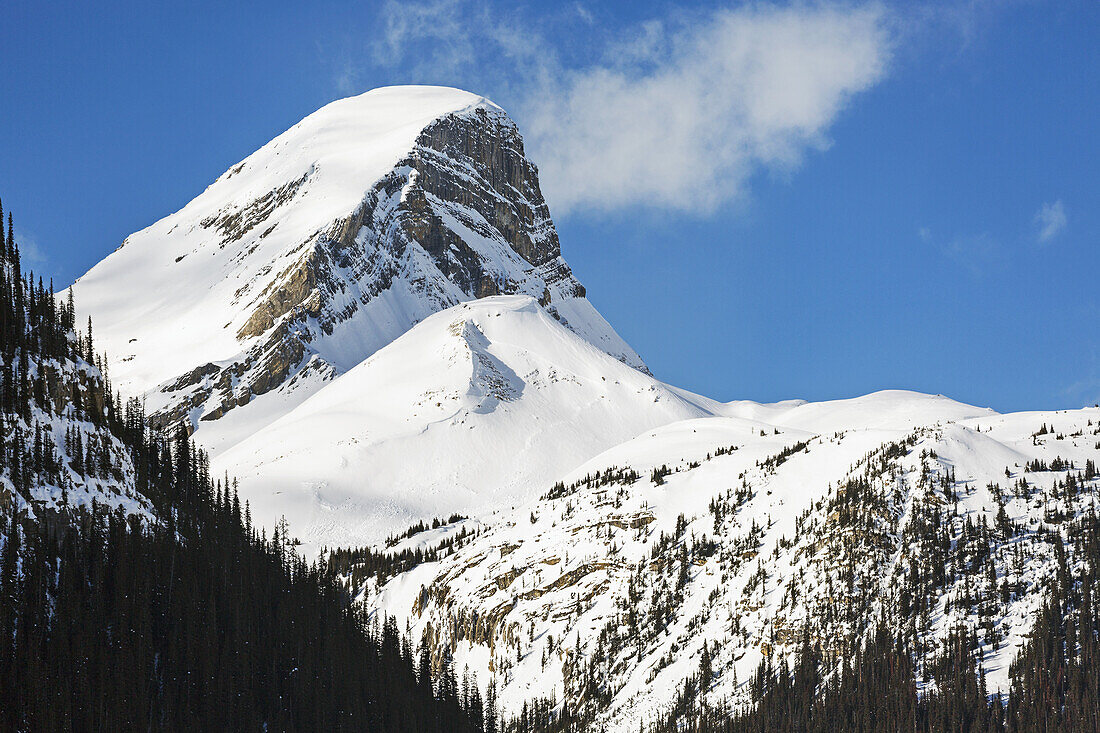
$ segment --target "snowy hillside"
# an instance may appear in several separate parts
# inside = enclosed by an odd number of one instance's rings
[[[499,107],[473,94],[444,87],[388,87],[326,105],[229,170],[180,211],[129,237],[122,246],[73,285],[82,314],[95,318],[98,342],[111,358],[113,378],[125,394],[144,394],[150,415],[163,426],[183,421],[193,428],[217,422],[217,429],[200,431],[196,438],[216,452],[255,432],[434,312],[482,296],[515,293],[530,295],[581,336],[634,367],[645,366],[590,305],[560,254],[556,232],[515,125]]]
[[[835,669],[880,622],[913,650],[921,686],[933,685],[927,668],[953,630],[968,629],[990,687],[1006,688],[1009,664],[1029,631],[1056,570],[1081,566],[1081,522],[1100,497],[1100,409],[1005,415],[938,396],[895,390],[830,402],[720,403],[661,383],[594,309],[563,258],[553,222],[516,126],[499,107],[476,95],[441,87],[391,87],[329,104],[232,168],[183,209],[133,236],[74,285],[79,305],[95,320],[96,345],[110,356],[112,378],[126,395],[140,395],[157,429],[184,424],[212,454],[211,472],[235,476],[256,524],[271,528],[282,517],[309,557],[325,546],[355,595],[427,645],[435,670],[470,668],[510,715],[537,699],[598,729],[637,731],[669,708],[739,705],[761,660],[786,660],[807,639]],[[18,418],[24,442],[44,430],[72,444],[75,429],[45,411]],[[87,364],[64,367],[98,378]]]
[[[138,517],[151,517],[152,501],[139,490],[139,473],[131,449],[122,439],[133,421],[135,403],[125,408],[117,402],[95,356],[91,333],[76,333],[73,303],[60,302],[30,273],[23,272],[16,242],[0,235],[0,512],[3,516],[1,535],[14,523],[36,519],[47,521],[96,506]]]
[[[1001,415],[941,398],[906,392],[886,392],[830,403],[730,404],[726,416],[686,420],[647,432],[568,472],[536,501],[480,519],[479,531],[439,561],[424,563],[380,586],[374,578],[359,587],[367,603],[409,624],[415,638],[429,638],[439,658],[453,653],[455,669],[490,670],[502,705],[513,712],[535,697],[563,701],[620,731],[638,730],[698,680],[702,664],[713,672],[713,682],[697,699],[713,704],[740,699],[762,658],[790,658],[805,632],[827,652],[843,656],[880,616],[892,632],[920,639],[926,660],[937,651],[936,643],[960,623],[976,631],[990,687],[1005,689],[1010,661],[1028,631],[1055,570],[1055,546],[1073,553],[1074,518],[1095,508],[1100,490],[1094,464],[1100,453],[1100,410]],[[422,550],[449,536],[446,527],[434,531]],[[417,533],[389,553],[420,541]]]
[[[136,488],[135,469],[127,446],[104,426],[103,378],[100,370],[77,356],[69,358],[31,358],[27,363],[26,379],[44,385],[45,400],[29,403],[24,410],[0,413],[4,434],[0,447],[13,457],[26,455],[23,462],[15,461],[15,471],[0,473],[0,508],[11,509],[14,516],[32,518],[43,512],[47,515],[79,509],[90,509],[93,503],[131,515],[150,517],[152,504]],[[77,408],[69,403],[75,393]]]
[[[216,457],[215,468],[240,478],[242,491],[260,522],[271,523],[284,514],[291,519],[294,533],[312,547],[357,544],[379,540],[420,518],[456,513],[471,514],[532,499],[554,478],[602,450],[659,425],[714,413],[723,405],[673,389],[607,355],[560,324],[528,296],[497,296],[459,305],[433,315],[267,427]]]

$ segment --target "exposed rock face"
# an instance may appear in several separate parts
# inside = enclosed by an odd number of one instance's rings
[[[407,153],[365,192],[357,208],[332,222],[316,221],[316,230],[237,288],[232,305],[245,315],[231,320],[241,351],[232,358],[196,364],[149,392],[151,418],[160,427],[184,421],[192,431],[203,421],[217,420],[260,395],[298,383],[309,389],[347,369],[429,314],[467,300],[505,294],[529,294],[563,323],[589,338],[585,330],[607,326],[583,299],[585,291],[562,258],[557,234],[540,189],[536,167],[526,158],[519,130],[503,111],[488,102],[439,116],[424,127]],[[226,205],[191,225],[220,250],[237,248],[232,261],[246,261],[310,193],[319,169],[312,167],[302,175],[239,204]],[[634,367],[646,369],[636,355],[607,328],[598,345]],[[227,173],[217,184],[248,174],[248,160]],[[184,253],[175,262],[200,255]]]
[[[40,363],[38,369],[43,378],[43,383],[47,397],[52,405],[55,413],[61,414],[65,407],[72,404],[78,405],[97,421],[104,417],[105,396],[102,382],[86,370],[73,368],[71,364],[61,365],[54,361]]]
[[[556,260],[561,254],[557,234],[540,190],[535,166],[525,157],[522,140],[517,129],[498,113],[479,108],[469,115],[451,115],[427,127],[418,139],[418,149],[409,162],[418,172],[417,181],[425,192],[442,200],[456,203],[477,213],[521,256],[532,265],[541,266]],[[455,160],[467,163],[483,174],[473,179],[456,177],[454,169]],[[567,266],[561,277],[567,277],[569,273]],[[425,249],[433,250],[430,241]]]
[[[283,316],[296,309],[302,314],[316,317],[320,312],[321,300],[320,291],[316,289],[316,272],[314,258],[307,255],[280,275],[278,279],[266,293],[267,297],[261,302],[237,334],[241,340],[261,335],[270,328]]]

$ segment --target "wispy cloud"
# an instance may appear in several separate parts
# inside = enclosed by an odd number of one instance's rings
[[[916,233],[920,241],[967,270],[976,278],[980,279],[992,271],[1003,268],[1004,261],[1002,244],[988,232],[973,234],[959,234],[946,239],[935,235],[929,227],[921,226]]]
[[[993,269],[1001,269],[1003,262],[1001,255],[1001,246],[997,240],[989,234],[984,232],[979,234],[955,236],[943,247],[946,255],[965,267],[976,277],[981,278],[987,274]]]
[[[539,157],[549,199],[560,209],[611,209],[636,203],[703,213],[744,194],[749,179],[758,169],[789,170],[799,163],[806,151],[828,147],[827,131],[852,95],[871,86],[885,74],[889,42],[878,10],[825,8],[767,9],[755,7],[717,13],[700,25],[670,30],[651,25],[643,28],[631,58],[624,54],[622,65],[589,67],[569,74],[528,100],[523,111],[532,145]]]
[[[574,6],[575,11],[579,18],[589,25],[595,24],[595,17],[589,9],[580,2],[576,2]]]
[[[745,195],[757,172],[787,172],[798,166],[807,153],[829,147],[829,129],[853,97],[885,77],[891,53],[889,22],[882,6],[800,4],[789,7],[754,5],[703,14],[681,12],[599,37],[604,52],[578,62],[564,61],[558,49],[517,15],[490,11],[476,0],[431,0],[386,4],[374,62],[410,70],[419,80],[458,83],[472,79],[491,82],[477,91],[497,97],[499,89],[523,129],[531,156],[539,166],[546,195],[554,211],[611,210],[638,204],[700,214]],[[592,16],[577,5],[567,6],[570,22],[588,25]],[[340,78],[347,84],[352,74],[342,68]]]
[[[19,248],[21,258],[25,264],[37,267],[43,266],[47,261],[47,257],[45,253],[39,246],[36,237],[27,231],[16,228],[14,231],[14,236]]]
[[[517,90],[526,88],[560,72],[557,50],[535,28],[542,24],[533,23],[516,9],[493,8],[484,0],[387,0],[381,5],[376,28],[365,49],[354,43],[337,68],[337,86],[352,86],[348,91],[365,91],[360,82],[371,71],[381,71],[386,78],[411,83],[463,86],[471,91],[492,96],[498,102],[519,96]],[[595,18],[579,3],[574,6],[564,6],[552,20],[587,26]]]
[[[1051,241],[1064,231],[1068,222],[1064,206],[1060,199],[1051,203],[1044,203],[1034,217],[1034,222],[1038,229],[1037,238],[1039,243],[1045,244]]]
[[[1100,405],[1100,378],[1093,377],[1077,381],[1062,390],[1062,394],[1072,399],[1077,400],[1082,406],[1086,406]]]
[[[425,2],[399,2],[395,0],[387,0],[382,17],[384,21],[381,36],[381,43],[375,47],[376,61],[382,63],[405,58],[409,42],[430,41],[432,50],[430,63],[452,68],[456,68],[472,62],[475,57],[474,40],[465,3],[454,0],[429,0]]]

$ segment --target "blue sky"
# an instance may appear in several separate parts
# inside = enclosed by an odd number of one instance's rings
[[[1100,5],[1094,2],[701,4],[580,2],[555,5],[433,0],[401,3],[197,3],[173,9],[142,4],[22,3],[6,8],[0,30],[0,193],[35,268],[65,286],[134,232],[182,206],[229,166],[331,99],[392,83],[445,83],[483,93],[513,113],[525,133],[560,231],[564,253],[602,313],[666,381],[722,399],[835,398],[895,387],[934,392],[1001,410],[1064,408],[1100,402],[1100,186],[1100,61]]]

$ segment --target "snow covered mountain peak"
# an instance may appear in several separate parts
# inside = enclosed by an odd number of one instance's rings
[[[395,86],[375,89],[357,96],[336,100],[311,114],[240,163],[228,170],[183,210],[201,218],[217,217],[219,227],[226,228],[232,215],[283,186],[291,196],[300,188],[310,207],[296,207],[301,217],[286,224],[303,226],[308,236],[320,222],[335,221],[359,205],[372,185],[389,172],[415,148],[418,137],[429,124],[449,114],[467,116],[477,111],[492,116],[498,125],[515,127],[502,109],[483,97],[454,88],[426,86]]]
[[[269,523],[284,515],[295,518],[294,532],[311,549],[381,540],[389,533],[421,517],[458,512],[472,514],[529,500],[546,490],[557,476],[606,448],[667,423],[711,414],[722,405],[672,388],[606,354],[564,326],[529,295],[489,297],[459,304],[428,318],[274,422],[215,457],[216,469],[236,475],[258,521]]]
[[[385,87],[330,104],[312,114],[227,171],[183,209],[137,233],[75,283],[79,304],[96,321],[98,341],[111,356],[114,381],[126,392],[145,395],[150,413],[159,425],[219,423],[218,429],[199,431],[199,440],[216,449],[237,441],[266,425],[433,313],[465,301],[498,294],[524,294],[580,336],[633,367],[645,365],[594,310],[561,255],[556,231],[516,126],[501,108],[480,96],[448,87]]]
[[[1070,567],[1080,560],[1080,522],[1100,508],[1100,409],[1004,415],[939,396],[894,389],[834,401],[719,402],[661,383],[593,308],[561,255],[558,237],[518,130],[503,110],[478,95],[441,87],[392,87],[333,103],[311,115],[226,172],[183,209],[136,234],[76,283],[76,300],[95,320],[97,346],[108,351],[115,385],[143,396],[158,428],[185,423],[211,455],[211,473],[233,476],[257,526],[271,527],[282,517],[306,555],[337,547],[328,559],[367,608],[394,616],[440,667],[477,669],[507,713],[558,706],[601,730],[638,731],[683,702],[720,706],[747,702],[760,661],[790,662],[804,639],[819,647],[828,663],[851,658],[880,620],[917,645],[920,684],[955,628],[968,628],[990,687],[1005,690],[1009,662],[1027,635],[1064,550]],[[80,441],[73,429],[54,422],[54,443]]]

